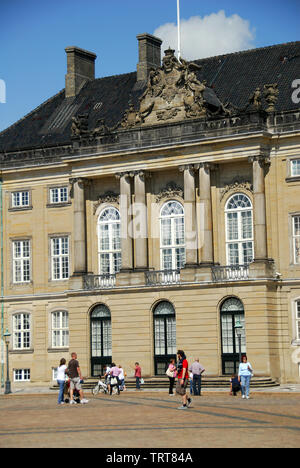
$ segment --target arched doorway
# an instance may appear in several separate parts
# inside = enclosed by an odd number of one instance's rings
[[[241,352],[246,353],[245,319],[244,312],[244,307],[241,301],[234,297],[232,297],[225,300],[222,304],[220,309],[221,325],[222,360],[222,373],[225,375],[233,374],[238,372],[239,362],[239,343],[236,335],[235,328],[236,323],[239,321],[243,326],[241,340]]]
[[[167,301],[162,301],[157,304],[153,311],[154,319],[154,351],[155,371],[155,375],[164,375],[169,361],[172,358],[176,358],[176,320],[175,311],[173,305]]]
[[[108,307],[103,304],[99,304],[93,308],[90,318],[91,328],[91,373],[93,377],[98,377],[99,375],[103,375],[104,366],[111,363],[112,359],[112,350],[111,327],[111,315]]]

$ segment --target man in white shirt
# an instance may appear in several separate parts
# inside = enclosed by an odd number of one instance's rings
[[[202,375],[205,370],[205,369],[199,362],[199,358],[196,358],[194,362],[190,367],[189,370],[193,375],[193,392],[195,396],[201,396],[201,395]]]

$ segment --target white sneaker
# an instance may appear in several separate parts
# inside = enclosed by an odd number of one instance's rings
[[[80,403],[83,404],[87,404],[89,401],[90,400],[82,399]]]
[[[70,405],[75,404],[76,406],[77,403],[73,400],[71,400],[70,403]]]
[[[250,396],[247,396],[246,399],[249,400],[250,398]]]
[[[242,395],[242,399],[245,399],[247,397],[244,395]]]

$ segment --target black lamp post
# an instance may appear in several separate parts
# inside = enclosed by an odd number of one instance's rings
[[[238,339],[239,349],[239,362],[241,362],[241,343],[242,333],[243,327],[239,320],[237,320],[235,324],[235,329],[236,335]]]
[[[11,383],[9,377],[9,347],[11,334],[9,332],[7,328],[6,331],[3,336],[6,344],[6,361],[7,375],[5,385],[5,389],[4,394],[8,394],[12,393],[11,390]]]

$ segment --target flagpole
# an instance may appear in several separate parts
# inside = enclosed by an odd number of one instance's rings
[[[178,61],[181,55],[181,49],[180,32],[180,0],[177,0],[177,21],[178,39]]]

